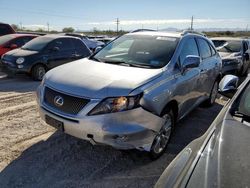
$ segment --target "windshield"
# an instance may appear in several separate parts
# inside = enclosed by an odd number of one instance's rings
[[[233,105],[233,107],[231,113],[234,115],[247,119],[249,122],[250,114],[250,83],[249,83],[238,98],[237,99]]]
[[[241,41],[239,40],[213,40],[213,42],[217,50],[217,51],[222,52],[230,52],[228,53],[240,52],[241,50]]]
[[[14,38],[14,36],[10,35],[3,35],[5,36],[1,36],[0,39],[0,45],[2,45]]]
[[[22,48],[23,49],[35,51],[41,51],[48,43],[54,39],[55,38],[47,37],[38,37],[25,44]]]
[[[133,35],[125,35],[110,43],[94,56],[93,58],[102,62],[117,64],[127,64],[132,66],[136,66],[140,65],[146,67],[155,68],[159,68],[164,66],[168,64],[174,52],[178,42],[178,38],[161,36]]]

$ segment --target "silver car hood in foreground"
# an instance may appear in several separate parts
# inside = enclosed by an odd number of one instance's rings
[[[220,130],[215,130],[201,156],[190,179],[187,187],[223,187],[227,188],[232,187],[247,187],[250,182],[249,176],[250,168],[250,158],[249,154],[250,150],[249,142],[250,136],[250,127],[236,120],[228,113],[221,125]]]
[[[219,52],[220,55],[222,59],[234,59],[240,56],[240,53],[238,52],[231,53],[225,52]]]
[[[93,61],[86,58],[84,59],[78,60],[58,67],[48,72],[45,76],[45,84],[53,88],[63,92],[71,94],[85,97],[95,99],[100,99],[108,97],[119,96],[124,96],[129,95],[130,92],[136,88],[158,77],[162,74],[162,69],[152,69],[132,67],[110,64],[99,62]]]

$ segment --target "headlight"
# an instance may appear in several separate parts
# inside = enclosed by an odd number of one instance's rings
[[[101,102],[92,110],[87,114],[89,115],[97,115],[109,113],[119,112],[128,110],[139,107],[140,106],[139,103],[142,96],[142,94],[138,94],[140,95],[132,96],[128,96],[126,97],[124,96],[112,98],[107,98],[105,99]]]
[[[18,64],[22,64],[25,60],[25,59],[21,57],[17,59],[16,62]]]

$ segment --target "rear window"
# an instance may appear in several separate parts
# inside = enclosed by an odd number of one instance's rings
[[[2,24],[0,26],[0,36],[3,35],[9,34],[13,34],[14,33],[13,29],[8,25]]]
[[[90,51],[86,45],[81,40],[77,39],[72,39],[73,45],[75,48],[75,49],[80,51],[85,55],[87,56],[90,55]]]
[[[240,40],[213,40],[213,42],[217,50],[217,51],[222,52],[227,52],[231,53],[235,52],[239,52],[241,51],[241,47],[242,43]]]
[[[212,40],[212,41],[214,44],[216,48],[224,45],[226,42],[225,40]]]

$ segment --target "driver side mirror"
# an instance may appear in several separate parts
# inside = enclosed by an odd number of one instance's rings
[[[189,55],[184,59],[182,67],[182,72],[184,73],[187,69],[191,68],[195,68],[198,67],[201,61],[201,58],[198,56],[193,55]]]
[[[218,92],[222,95],[228,98],[232,98],[233,96],[237,90],[238,83],[239,79],[237,76],[231,75],[228,75],[224,76],[222,80],[221,80],[219,84],[219,88]]]

